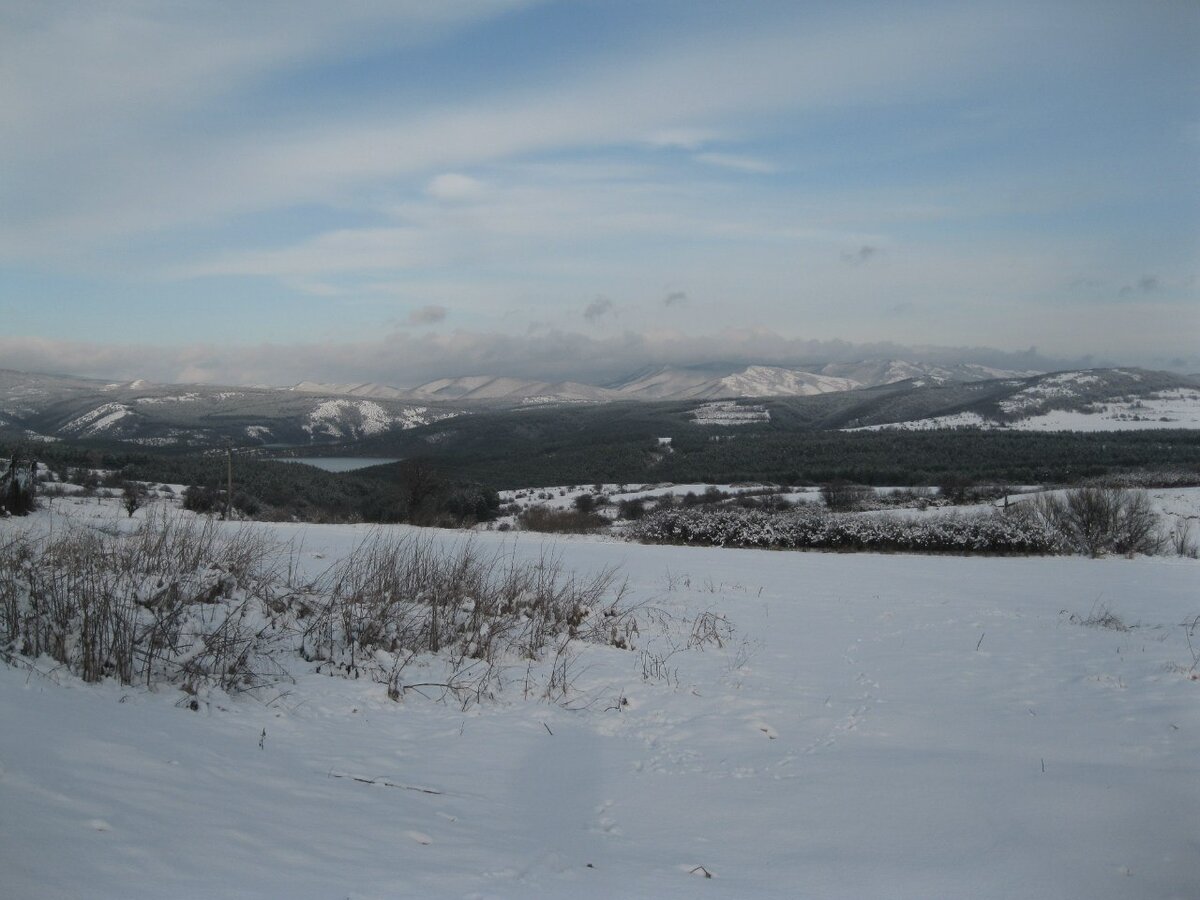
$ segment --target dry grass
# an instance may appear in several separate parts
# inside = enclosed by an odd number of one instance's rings
[[[545,695],[565,696],[572,642],[583,641],[630,647],[638,628],[614,569],[583,576],[563,569],[560,559],[548,553],[533,561],[521,561],[510,553],[485,554],[469,540],[448,548],[429,539],[376,531],[314,581],[303,580],[294,550],[274,544],[252,525],[230,530],[207,518],[157,516],[130,534],[74,528],[49,536],[14,536],[0,547],[0,649],[7,658],[48,656],[89,682],[111,677],[125,683],[172,683],[191,693],[206,690],[243,691],[286,679],[299,661],[317,662],[319,670],[377,679],[397,698],[414,686],[403,681],[404,669],[418,656],[433,656],[448,674],[440,685],[460,699],[477,699],[501,689],[505,667],[554,655]]]

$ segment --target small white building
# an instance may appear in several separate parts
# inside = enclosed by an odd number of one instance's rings
[[[672,443],[672,437],[658,437],[657,442],[659,447],[663,447],[670,448]]]

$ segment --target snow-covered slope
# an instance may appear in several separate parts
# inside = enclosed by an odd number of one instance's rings
[[[373,382],[351,383],[324,383],[308,381],[301,381],[290,389],[297,392],[327,395],[340,395],[378,399],[391,399],[402,400],[411,398],[411,393],[394,387]]]
[[[200,385],[158,385],[143,381],[114,383],[0,371],[0,429],[35,440],[78,439],[117,441],[144,446],[202,449],[225,446],[227,442],[287,445],[362,439],[392,430],[416,427],[458,414],[461,409],[424,401],[390,399],[385,388],[375,392],[382,395],[374,399],[326,394],[315,395],[308,390]],[[358,385],[362,392],[370,392],[370,386]]]
[[[694,424],[702,426],[732,426],[770,422],[770,411],[760,405],[739,404],[735,401],[714,401],[703,404],[691,411],[691,419]]]
[[[60,432],[66,435],[81,437],[90,437],[99,436],[118,428],[125,418],[135,414],[129,406],[119,403],[106,403],[70,420],[60,428]]]
[[[1155,429],[1200,428],[1200,385],[1187,385],[1187,380],[1160,373],[1139,370],[1105,369],[1054,373],[1033,378],[1002,381],[1011,389],[993,399],[953,413],[872,425],[848,430],[875,430],[893,428],[916,430],[964,427],[979,428],[1004,428],[1029,431],[1115,431]]]
[[[468,401],[491,401],[500,400],[520,402],[528,399],[593,400],[597,401],[615,399],[614,395],[606,389],[575,382],[550,382],[499,376],[480,375],[435,380],[413,388],[412,395],[433,400]]]
[[[709,371],[666,368],[644,373],[632,380],[619,385],[615,389],[622,397],[645,400],[717,399],[741,397],[767,397],[804,396],[855,389],[863,385],[849,379],[828,376],[793,368],[753,365],[727,374],[714,374]]]
[[[921,384],[936,385],[957,382],[968,382],[1002,378],[1022,378],[1040,374],[1036,372],[998,369],[981,365],[968,363],[944,365],[893,359],[842,363],[834,363],[823,366],[819,370],[822,375],[842,377],[857,382],[863,386],[877,386],[912,380]]]
[[[727,374],[715,375],[708,371],[666,368],[642,374],[638,378],[614,387],[624,397],[648,400],[717,399],[741,397],[780,397],[809,396],[891,384],[911,380],[917,386],[979,381],[995,378],[1030,374],[998,370],[976,365],[942,366],[898,360],[873,360],[846,364],[829,364],[809,370],[792,367],[753,365]]]
[[[453,417],[453,413],[433,410],[424,406],[407,407],[389,412],[378,403],[368,400],[330,399],[322,401],[315,406],[309,414],[307,423],[302,427],[312,436],[320,435],[337,440],[351,439],[355,440],[384,433],[395,428],[408,429]]]
[[[863,386],[858,382],[844,378],[816,374],[794,369],[763,366],[750,366],[744,370],[720,379],[721,390],[726,391],[726,396],[741,397],[804,396],[851,390]]]

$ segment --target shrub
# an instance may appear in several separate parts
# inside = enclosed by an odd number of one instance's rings
[[[1056,530],[1073,550],[1093,556],[1109,553],[1129,555],[1140,553],[1153,554],[1161,551],[1163,539],[1158,530],[1158,519],[1145,492],[1106,487],[1082,487],[1059,495],[1047,494],[1037,499],[1036,510],[1041,520]]]
[[[1171,548],[1177,556],[1196,559],[1200,554],[1200,550],[1192,539],[1192,520],[1177,517],[1174,527],[1170,535]]]
[[[523,511],[518,518],[518,524],[523,530],[551,533],[591,533],[605,528],[608,524],[608,520],[594,513],[575,510],[558,510],[543,506],[534,506]]]
[[[215,512],[223,508],[224,493],[208,486],[190,485],[184,489],[182,497],[183,508],[190,511],[203,514]]]
[[[632,537],[648,542],[756,547],[786,549],[823,549],[857,551],[993,553],[1000,554],[1045,554],[1061,552],[1063,545],[1057,533],[1034,517],[996,512],[967,517],[950,516],[933,519],[903,519],[837,515],[814,510],[799,509],[780,513],[734,508],[660,510],[646,517],[631,528]]]
[[[835,511],[850,511],[859,509],[873,496],[874,492],[870,487],[854,484],[844,480],[837,480],[821,485],[820,494],[828,509]]]
[[[618,509],[618,518],[633,521],[640,520],[646,514],[645,501],[641,498],[619,500]]]
[[[36,508],[36,462],[23,461],[19,456],[14,455],[7,465],[6,470],[0,476],[0,512],[6,512],[11,515],[25,516]]]
[[[956,474],[948,474],[939,480],[938,489],[939,495],[954,504],[962,504],[970,502],[973,482],[970,478]]]

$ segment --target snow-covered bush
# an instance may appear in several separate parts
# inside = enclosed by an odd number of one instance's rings
[[[0,549],[0,649],[32,657],[47,655],[90,682],[110,675],[124,682],[169,680],[188,685],[208,679],[230,689],[242,684],[254,686],[259,672],[271,667],[257,665],[263,636],[244,621],[251,606],[271,586],[266,567],[268,544],[247,530],[221,536],[211,521],[157,519],[131,534],[112,534],[79,527],[43,536],[18,534]]]
[[[631,525],[630,534],[641,541],[791,549],[819,549],[900,552],[946,552],[1016,554],[1046,554],[1062,552],[1063,545],[1058,533],[1034,517],[1001,513],[916,519],[836,515],[804,509],[778,513],[732,508],[662,509]]]

